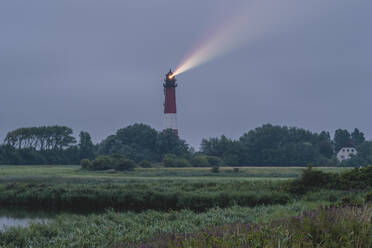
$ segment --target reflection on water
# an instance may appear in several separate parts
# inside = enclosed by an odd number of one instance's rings
[[[14,209],[0,208],[0,231],[3,231],[11,227],[25,227],[31,223],[46,223],[51,217],[51,215],[42,211],[29,211],[22,209]]]
[[[0,216],[0,231],[3,231],[10,227],[26,227],[29,223],[34,222],[44,223],[46,220],[38,218],[33,219],[31,218],[26,218],[20,219],[9,217]]]

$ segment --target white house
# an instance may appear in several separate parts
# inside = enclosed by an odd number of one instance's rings
[[[351,155],[357,155],[357,150],[355,148],[351,147],[343,147],[345,148],[341,148],[339,152],[337,153],[337,157],[338,161],[342,162],[343,161],[351,158]]]

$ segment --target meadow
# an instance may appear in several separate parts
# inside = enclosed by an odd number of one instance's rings
[[[20,207],[25,211],[42,210],[51,214],[49,220],[44,223],[35,222],[26,227],[11,227],[0,233],[0,247],[238,247],[238,242],[242,247],[278,247],[271,243],[268,234],[274,230],[280,230],[284,233],[296,232],[292,227],[293,219],[306,213],[318,213],[320,207],[337,206],[342,209],[348,204],[360,209],[364,205],[366,193],[371,189],[341,189],[329,187],[313,189],[299,194],[291,192],[289,185],[297,189],[297,184],[302,177],[304,168],[296,167],[240,167],[238,171],[230,167],[221,167],[219,173],[213,173],[210,168],[139,168],[132,172],[116,172],[112,171],[96,172],[82,170],[77,166],[0,166],[0,204],[2,209],[14,209]],[[237,235],[237,230],[250,230],[257,227],[266,241],[264,246],[254,245],[244,246],[244,242],[252,240],[250,231]],[[350,168],[316,168],[325,175],[340,175],[351,171]],[[287,226],[278,225],[276,221],[286,219]],[[214,234],[213,242],[209,239],[204,234]],[[220,236],[221,229],[226,230],[226,236]],[[370,227],[362,227],[368,232]],[[283,236],[281,242],[289,237]]]
[[[81,170],[80,166],[73,165],[69,166],[50,165],[50,166],[43,165],[37,166],[22,166],[4,165],[0,167],[0,182],[18,180],[24,179],[24,181],[42,179],[58,178],[69,179],[94,179],[101,180],[108,179],[116,181],[129,181],[145,179],[146,180],[159,180],[163,179],[168,180],[174,177],[179,180],[185,179],[190,180],[207,179],[213,177],[209,179],[215,180],[221,177],[226,178],[237,178],[240,180],[269,179],[281,179],[296,178],[300,176],[304,167],[239,167],[239,172],[234,172],[234,167],[220,167],[220,173],[212,173],[209,167],[170,168],[158,167],[160,168],[137,168],[132,172],[115,173],[109,170],[102,172],[87,171]],[[316,167],[321,171],[338,173],[350,169],[345,167]]]

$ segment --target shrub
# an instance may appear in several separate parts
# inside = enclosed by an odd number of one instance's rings
[[[322,187],[332,182],[333,181],[332,174],[323,172],[318,170],[312,170],[312,167],[308,167],[308,169],[303,170],[302,177],[302,184],[306,187]]]
[[[167,154],[169,155],[165,155],[163,159],[163,165],[166,167],[189,167],[190,165],[189,161],[183,158],[180,158],[172,154]]]
[[[191,162],[192,166],[197,167],[209,167],[210,165],[206,155],[196,155],[198,156],[194,156],[191,160]]]
[[[139,164],[140,167],[145,168],[151,168],[152,166],[151,162],[147,160],[142,160]]]
[[[239,171],[239,168],[233,168],[233,172],[235,173],[239,173],[240,169]]]
[[[84,160],[85,167],[82,168],[99,171],[104,170],[114,169],[118,171],[125,171],[132,170],[136,167],[136,163],[133,161],[121,155],[114,155],[110,156],[102,155],[93,160],[92,162]]]
[[[111,169],[115,167],[115,162],[113,158],[111,156],[101,155],[92,161],[92,169],[97,170],[106,170]]]
[[[306,192],[311,189],[318,188],[346,190],[355,189],[364,189],[372,186],[372,165],[364,168],[354,168],[353,170],[347,171],[341,174],[332,173],[328,173],[320,171],[314,170],[310,167],[303,171],[301,178],[298,179],[291,182],[287,185],[287,190],[292,193],[297,194],[302,194]]]
[[[214,173],[219,173],[220,171],[220,170],[219,166],[215,166],[211,168],[211,172]]]
[[[128,171],[132,170],[136,167],[136,163],[133,161],[122,156],[123,157],[118,158],[115,162],[116,163],[115,170],[120,171]]]
[[[84,169],[91,169],[92,165],[91,161],[88,159],[82,159],[80,163],[80,164],[83,170]]]
[[[197,167],[204,167],[217,166],[221,166],[223,163],[221,159],[217,157],[213,156],[203,155],[195,155],[191,160],[191,162],[192,166]]]
[[[223,163],[221,159],[217,157],[213,156],[207,156],[207,159],[210,166],[221,166]]]
[[[367,187],[372,187],[372,179],[371,181],[372,175],[372,166],[368,166],[368,167],[359,168],[355,168],[342,174],[340,179],[345,189],[346,188],[352,188],[363,189]]]

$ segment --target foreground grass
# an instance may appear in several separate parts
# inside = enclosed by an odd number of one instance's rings
[[[176,234],[170,234],[162,236],[151,242],[146,242],[138,245],[137,247],[144,248],[187,248],[192,247],[196,248],[243,247],[258,247],[262,248],[287,247],[311,248],[315,247],[334,248],[368,248],[372,247],[372,209],[370,206],[360,207],[348,207],[337,208],[335,207],[319,208],[316,210],[306,211],[299,216],[280,219],[267,224],[247,223],[241,223],[216,227],[208,228],[193,234],[184,235]],[[127,247],[125,244],[121,247]]]
[[[26,228],[10,228],[6,232],[0,233],[0,243],[1,247],[77,247],[85,248],[100,247],[112,247],[119,244],[124,247],[139,242],[152,239],[160,234],[175,233],[191,233],[204,228],[239,222],[246,223],[263,223],[275,219],[298,215],[303,212],[328,203],[324,201],[312,202],[305,202],[301,201],[285,205],[262,206],[253,208],[235,207],[224,209],[215,208],[203,213],[196,213],[189,210],[175,211],[171,211],[167,213],[154,211],[148,211],[141,213],[119,213],[112,211],[108,211],[103,214],[92,214],[87,216],[66,214],[60,215],[46,224],[34,223]]]

